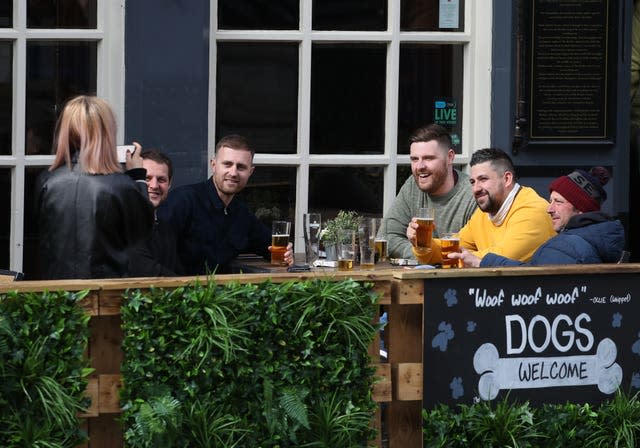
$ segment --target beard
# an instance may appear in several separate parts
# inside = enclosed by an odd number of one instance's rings
[[[494,198],[488,192],[482,196],[483,201],[481,204],[476,197],[476,202],[478,206],[482,211],[486,213],[493,214],[497,213],[500,208],[500,206]]]
[[[435,170],[428,172],[422,172],[414,173],[414,179],[416,182],[416,184],[420,190],[428,194],[432,194],[440,189],[444,184],[447,178],[446,166],[443,170]],[[427,174],[430,176],[425,179],[421,179],[420,176],[422,174]]]

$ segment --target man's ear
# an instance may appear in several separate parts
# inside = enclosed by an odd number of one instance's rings
[[[449,148],[447,152],[447,159],[449,164],[452,165],[453,165],[454,160],[455,156],[455,152],[453,148]]]
[[[510,186],[514,184],[514,176],[512,172],[510,171],[505,171],[504,176],[503,174],[504,178],[505,186]]]
[[[211,159],[210,162],[212,172],[215,172],[215,161],[216,163],[215,157]]]

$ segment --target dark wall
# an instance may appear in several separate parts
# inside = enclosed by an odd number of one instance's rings
[[[626,221],[629,208],[629,67],[630,28],[632,12],[632,0],[623,0],[620,4],[618,23],[618,28],[614,30],[619,42],[615,58],[618,68],[617,72],[616,87],[612,93],[618,98],[617,115],[614,126],[614,144],[606,148],[602,145],[585,143],[569,147],[565,145],[538,145],[534,147],[525,147],[513,153],[516,118],[516,90],[518,86],[516,79],[516,57],[518,12],[517,3],[510,0],[493,0],[493,37],[492,124],[491,134],[492,145],[503,149],[510,153],[517,168],[521,184],[532,186],[543,196],[548,197],[548,186],[551,180],[558,176],[566,174],[576,167],[588,168],[597,165],[610,166],[613,176],[606,188],[608,198],[603,207],[603,211],[619,216]]]
[[[174,163],[174,186],[207,179],[207,128],[209,61],[209,0],[134,0],[126,3],[125,22],[125,142],[138,141],[146,148],[155,147],[167,153]]]

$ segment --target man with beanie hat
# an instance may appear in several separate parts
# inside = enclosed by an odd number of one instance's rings
[[[554,229],[559,234],[541,245],[527,264],[491,253],[486,254],[481,260],[476,257],[477,266],[483,267],[498,266],[525,266],[559,264],[585,264],[618,262],[625,246],[624,230],[622,224],[599,210],[607,196],[603,186],[608,182],[610,175],[604,167],[595,167],[588,172],[578,169],[568,175],[557,178],[550,185],[550,204],[547,210],[552,220]]]

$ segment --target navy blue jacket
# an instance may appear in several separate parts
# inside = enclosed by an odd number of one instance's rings
[[[486,254],[481,261],[480,267],[503,266],[528,266],[558,264],[580,264],[611,263],[619,260],[625,244],[624,229],[619,220],[613,220],[602,212],[589,212],[573,216],[562,231],[557,235],[541,245],[536,251],[529,262],[525,263],[491,253]]]
[[[235,197],[227,207],[218,196],[212,178],[204,182],[178,187],[170,192],[167,199],[158,210],[158,219],[168,222],[174,229],[178,243],[178,252],[184,273],[190,275],[230,272],[230,262],[241,253],[255,253],[267,258],[271,255],[267,248],[271,243],[271,230],[262,224],[243,202]]]

